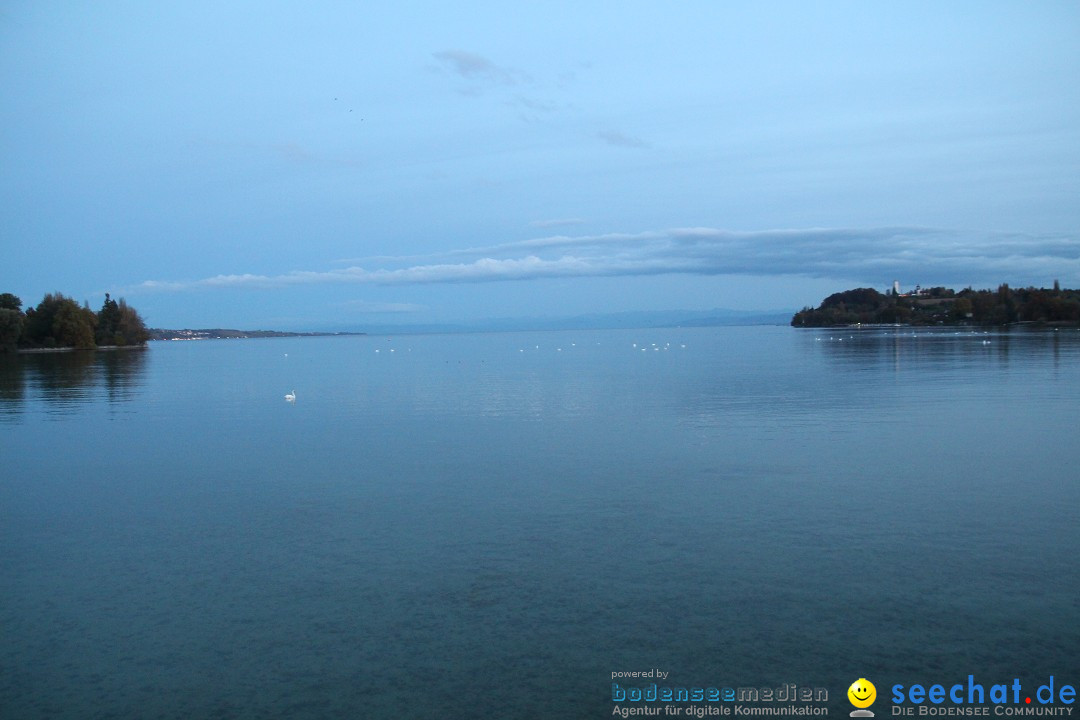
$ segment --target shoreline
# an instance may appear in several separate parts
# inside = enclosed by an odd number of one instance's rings
[[[98,346],[87,348],[66,347],[44,348],[19,348],[12,354],[36,354],[59,353],[84,352],[109,351],[144,350],[148,349],[147,344],[135,345],[120,346],[116,345]]]
[[[1080,328],[1080,324],[1070,321],[1018,321],[1013,323],[999,324],[971,324],[949,323],[932,324],[906,323],[857,323],[812,325],[789,325],[795,329],[846,329],[869,328],[879,329],[892,328],[900,328],[945,329],[956,328],[987,331],[992,329],[1005,330],[1020,328],[1035,329]]]

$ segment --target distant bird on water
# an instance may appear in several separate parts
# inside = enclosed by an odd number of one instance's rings
[[[296,398],[296,393],[294,389],[291,393],[285,395],[285,400],[288,402],[295,402]]]

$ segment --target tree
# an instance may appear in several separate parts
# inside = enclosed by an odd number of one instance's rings
[[[884,304],[885,298],[882,294],[871,288],[859,288],[830,295],[823,301],[821,307],[839,307],[854,311],[876,310]]]
[[[123,343],[116,342],[115,334],[120,315],[118,303],[110,298],[109,293],[105,293],[105,300],[101,309],[97,314],[97,326],[95,338],[98,345],[118,345]]]
[[[22,302],[18,297],[10,293],[2,293],[0,297],[0,353],[14,352],[17,348],[23,329],[25,317],[21,310]]]
[[[12,351],[20,347],[43,348],[61,347],[80,348],[93,348],[97,345],[145,345],[150,335],[140,314],[122,299],[115,301],[107,293],[102,309],[95,314],[86,303],[81,306],[74,300],[59,293],[48,293],[36,307],[27,308],[25,314],[21,311],[22,301],[12,293],[1,293],[0,298],[0,352]]]
[[[948,324],[1005,325],[1021,321],[1041,323],[1080,323],[1080,290],[1061,289],[1056,281],[1054,291],[1030,287],[1016,290],[1003,283],[995,290],[974,290],[970,287],[957,292],[945,287],[936,287],[926,291],[925,296],[909,303],[905,298],[878,294],[871,289],[860,288],[830,295],[817,309],[806,308],[796,313],[792,320],[793,326],[808,327],[862,323],[903,323],[915,325]]]
[[[117,304],[117,318],[114,337],[117,345],[144,345],[150,336],[143,320],[137,311],[128,305],[122,297]]]
[[[15,352],[22,333],[24,318],[23,314],[18,311],[4,307],[0,309],[0,353]]]
[[[11,293],[0,294],[0,309],[13,310],[21,313],[22,300]]]
[[[95,335],[96,317],[93,312],[86,308],[80,306],[71,299],[60,305],[54,317],[52,335],[57,345],[64,347],[72,347],[82,349],[87,349],[95,347],[94,339]]]
[[[97,320],[93,312],[81,306],[74,300],[59,293],[48,293],[37,307],[27,312],[21,344],[33,346],[90,348],[94,347],[94,332]]]
[[[967,296],[962,297],[958,297],[953,305],[952,312],[952,316],[955,320],[964,321],[973,315],[973,305],[971,301]]]
[[[997,303],[993,309],[990,316],[990,323],[996,325],[1005,325],[1016,321],[1019,317],[1015,295],[1007,283],[1002,283],[997,290]]]

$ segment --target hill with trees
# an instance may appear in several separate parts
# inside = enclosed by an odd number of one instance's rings
[[[797,327],[823,327],[862,324],[943,325],[969,325],[988,326],[1027,323],[1054,325],[1080,325],[1080,291],[1064,289],[1055,281],[1053,289],[1037,288],[1013,289],[1004,283],[995,290],[974,290],[969,287],[958,292],[943,286],[901,295],[892,290],[884,294],[870,288],[860,288],[833,294],[826,298],[818,308],[805,308],[792,316],[791,325]]]
[[[102,308],[94,313],[86,303],[79,305],[75,300],[60,293],[48,293],[38,305],[23,312],[21,299],[10,293],[2,293],[0,297],[0,352],[14,352],[20,349],[90,349],[106,346],[135,347],[144,345],[150,336],[140,314],[122,299],[115,301],[107,292]]]

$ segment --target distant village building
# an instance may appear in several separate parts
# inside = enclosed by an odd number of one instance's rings
[[[930,295],[930,291],[922,289],[920,285],[916,285],[913,291],[909,293],[904,293],[900,292],[900,281],[894,281],[893,286],[893,295],[900,297],[921,297]]]

